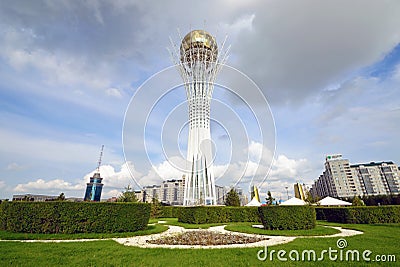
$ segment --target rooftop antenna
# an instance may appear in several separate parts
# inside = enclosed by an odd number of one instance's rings
[[[99,158],[98,163],[98,165],[96,170],[99,174],[100,170],[100,167],[102,159],[103,153],[104,145],[102,145]]]

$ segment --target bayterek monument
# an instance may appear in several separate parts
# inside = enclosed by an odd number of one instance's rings
[[[176,51],[173,57],[183,80],[188,104],[189,116],[188,128],[189,127],[186,168],[184,175],[185,177],[184,206],[205,205],[216,205],[215,181],[213,171],[213,160],[212,145],[210,131],[210,107],[214,85],[215,78],[225,58],[219,54],[217,43],[214,37],[204,30],[193,30],[186,35],[182,40],[179,49],[179,55]]]

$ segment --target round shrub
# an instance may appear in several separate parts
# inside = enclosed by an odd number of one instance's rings
[[[315,208],[308,206],[262,206],[258,208],[258,209],[262,223],[265,229],[276,230],[274,229],[280,230],[289,229],[287,230],[306,229],[311,229],[315,227],[316,223],[316,217]]]
[[[258,212],[257,207],[239,207],[217,206],[198,206],[194,207],[184,207],[180,209],[180,213],[178,215],[178,221],[181,222],[195,224],[214,223],[237,222],[260,222],[260,220]]]

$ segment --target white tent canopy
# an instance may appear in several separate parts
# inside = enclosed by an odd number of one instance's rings
[[[244,206],[261,206],[261,204],[254,196],[253,199],[247,204]]]
[[[319,205],[324,206],[339,206],[352,205],[352,203],[344,201],[327,196],[328,197],[326,197],[318,202]]]
[[[300,205],[306,205],[306,202],[302,200],[295,197],[293,197],[281,203],[280,205],[290,206],[293,205],[299,206]]]

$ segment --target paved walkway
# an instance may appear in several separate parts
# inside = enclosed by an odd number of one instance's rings
[[[225,225],[212,227],[208,229],[186,229],[182,227],[169,225],[169,229],[162,233],[143,236],[138,236],[126,238],[93,239],[60,240],[0,240],[4,242],[24,242],[29,243],[33,242],[50,243],[54,243],[83,242],[87,242],[103,240],[113,240],[126,246],[133,246],[145,248],[194,248],[198,249],[233,248],[259,247],[266,246],[270,246],[287,243],[299,238],[319,238],[340,237],[344,237],[358,235],[364,233],[356,230],[344,229],[342,227],[324,226],[329,227],[339,230],[340,233],[322,236],[299,236],[295,237],[281,236],[273,236],[250,234],[229,231],[224,229]],[[194,231],[211,231],[224,234],[228,233],[236,235],[255,236],[269,239],[247,244],[214,245],[212,246],[190,245],[160,245],[147,243],[147,240],[152,240],[173,235],[177,235],[185,232]]]

